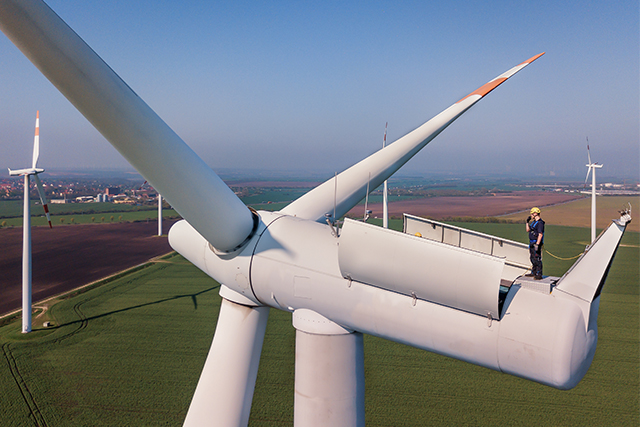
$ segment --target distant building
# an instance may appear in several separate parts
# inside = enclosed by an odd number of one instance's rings
[[[51,199],[50,202],[52,204],[62,204],[71,203],[71,200],[69,200],[65,198],[66,199]]]
[[[106,195],[110,195],[111,196],[120,194],[121,190],[120,187],[107,187],[105,193]]]
[[[132,199],[125,195],[118,195],[120,196],[116,196],[111,199],[112,203],[119,204],[135,204],[137,200]]]
[[[98,194],[95,199],[96,202],[100,202],[100,203],[104,202],[105,203],[110,201],[111,199],[108,194]]]
[[[12,185],[10,184],[0,184],[0,194],[2,194],[2,193],[6,196],[8,196],[9,195],[12,188]]]

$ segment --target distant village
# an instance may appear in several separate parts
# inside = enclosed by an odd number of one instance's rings
[[[149,185],[145,183],[123,180],[116,180],[86,179],[74,180],[67,178],[56,179],[52,178],[47,179],[43,177],[42,181],[45,194],[51,204],[108,202],[109,203],[119,203],[139,205],[157,203],[157,192]],[[1,179],[0,184],[0,200],[17,200],[23,198],[23,179]]]
[[[89,178],[75,179],[67,177],[59,178],[41,176],[43,187],[47,198],[50,204],[85,203],[106,203],[140,205],[151,204],[156,204],[158,196],[157,191],[145,181],[121,178]],[[23,200],[23,180],[14,178],[0,178],[0,201],[9,200]],[[260,189],[244,186],[232,188],[238,197],[245,197],[260,193]],[[38,198],[34,184],[32,184],[32,197],[35,201]]]
[[[41,176],[46,196],[51,204],[80,203],[107,203],[141,205],[157,203],[158,193],[147,183],[137,179],[113,178],[88,178],[76,179],[68,177],[61,178]],[[447,196],[479,196],[487,194],[523,190],[539,190],[561,192],[591,194],[590,185],[581,183],[553,183],[523,184],[513,183],[508,185],[508,189],[483,186],[478,182],[475,188],[468,188],[468,181],[462,186],[452,182],[443,182],[420,185],[405,183],[400,180],[389,188],[389,195],[420,197]],[[597,194],[603,196],[640,195],[640,182],[624,183],[604,182],[597,185]],[[23,179],[8,178],[0,178],[0,200],[21,200],[23,196]],[[240,186],[231,188],[240,198],[258,194],[271,186],[266,181],[262,187],[259,182],[254,182],[255,187]],[[34,187],[32,198],[37,199]],[[371,192],[378,195],[380,189]],[[281,182],[278,187],[284,188]]]

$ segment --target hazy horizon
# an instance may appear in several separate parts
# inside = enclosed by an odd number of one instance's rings
[[[442,171],[414,171],[402,169],[390,178],[390,182],[414,180],[434,181],[438,182],[449,181],[467,181],[475,179],[479,181],[510,181],[514,184],[520,185],[561,184],[583,184],[586,177],[575,174],[539,175],[522,175],[515,172],[507,172],[497,173],[473,171],[462,172]],[[288,181],[297,182],[303,181],[320,182],[331,179],[336,171],[320,170],[315,171],[295,169],[284,170],[266,169],[244,169],[218,168],[214,171],[224,180],[228,182],[239,181],[273,181],[284,182]],[[45,183],[49,179],[70,179],[74,177],[81,179],[93,179],[110,178],[140,180],[145,180],[133,167],[126,165],[120,168],[48,168],[40,176]],[[633,177],[617,177],[604,174],[600,168],[597,178],[598,185],[609,182],[616,183],[639,184],[640,180]],[[17,179],[17,177],[11,177],[7,176],[0,179]],[[590,186],[591,177],[585,185]]]

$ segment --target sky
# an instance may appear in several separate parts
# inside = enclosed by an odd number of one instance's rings
[[[588,137],[593,161],[604,164],[598,176],[640,181],[639,8],[638,1],[460,1],[440,2],[410,1],[282,1],[278,2],[232,1],[124,1],[50,0],[46,2],[215,170],[266,170],[333,175],[381,148],[386,121],[389,143],[403,136],[494,77],[540,52],[547,53],[479,102],[419,153],[401,170],[406,173],[483,174],[506,174],[523,179],[545,177],[585,177]],[[64,169],[128,168],[128,164],[14,46],[4,35],[0,35],[0,168],[30,167],[36,109],[40,111],[40,167]]]

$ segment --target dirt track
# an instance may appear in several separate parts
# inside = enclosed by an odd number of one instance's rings
[[[89,225],[58,226],[52,229],[41,227],[32,227],[33,302],[38,301],[100,279],[122,270],[145,262],[152,258],[171,251],[166,235],[157,237],[157,221],[144,222]],[[22,258],[22,227],[0,229],[0,314],[20,308],[21,304]],[[162,226],[166,234],[173,221],[165,220]]]

